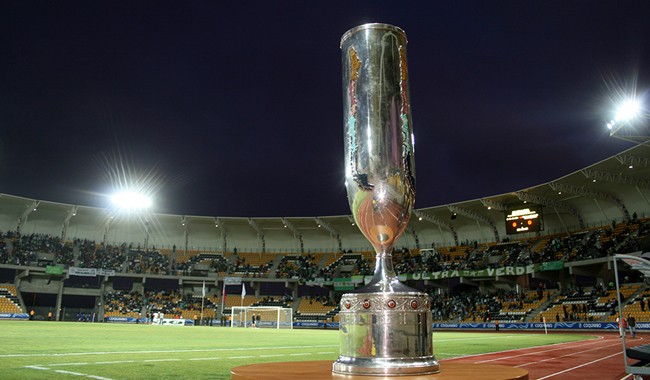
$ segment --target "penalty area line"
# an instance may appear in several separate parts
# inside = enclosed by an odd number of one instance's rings
[[[100,380],[112,380],[114,379],[99,376],[86,374],[82,373],[69,371],[63,370],[54,370],[55,372],[63,374],[67,374],[77,376],[95,379]]]
[[[35,365],[31,365],[33,366],[26,366],[23,368],[27,368],[41,370],[49,370],[51,369],[46,367]]]
[[[105,377],[94,375],[77,372],[62,370],[54,370],[50,368],[45,367],[43,366],[34,365],[30,366],[25,366],[24,368],[34,369],[39,370],[46,370],[44,371],[52,370],[57,373],[65,374],[83,377],[99,380],[113,380],[113,379]]]

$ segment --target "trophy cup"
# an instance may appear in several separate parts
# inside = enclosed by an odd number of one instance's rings
[[[392,252],[395,242],[407,226],[415,198],[415,170],[406,56],[406,33],[396,26],[375,23],[361,25],[346,32],[341,39],[343,70],[343,86],[346,186],[349,204],[356,224],[375,249],[376,260],[373,278],[364,288],[343,295],[340,302],[340,356],[333,366],[333,373],[351,375],[379,375],[388,376],[429,374],[439,372],[439,365],[433,353],[431,304],[428,295],[400,283],[392,265]]]

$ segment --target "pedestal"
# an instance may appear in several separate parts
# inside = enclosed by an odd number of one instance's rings
[[[469,380],[528,380],[528,371],[523,369],[497,365],[445,362],[440,363],[440,373],[429,375],[405,376],[388,376],[342,375],[332,373],[332,361],[322,361],[282,362],[253,364],[231,368],[231,380],[357,380]]]

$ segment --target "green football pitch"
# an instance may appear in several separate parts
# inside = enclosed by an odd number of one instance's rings
[[[232,367],[255,363],[315,360],[336,360],[338,356],[338,330],[286,330],[189,326],[153,326],[149,325],[64,322],[0,321],[0,378],[5,379],[138,379],[229,379],[229,372]],[[434,347],[436,358],[442,360],[455,357],[594,338],[586,334],[551,333],[546,335],[542,332],[503,331],[497,332],[434,332]]]

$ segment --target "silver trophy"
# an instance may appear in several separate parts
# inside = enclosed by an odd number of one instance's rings
[[[343,87],[346,185],[349,203],[356,225],[377,251],[373,278],[365,287],[342,296],[340,304],[340,356],[333,366],[333,373],[353,375],[415,375],[439,372],[439,365],[433,353],[431,304],[428,295],[400,283],[392,265],[392,253],[395,242],[407,226],[415,198],[414,146],[411,121],[406,53],[406,34],[398,27],[385,24],[365,24],[346,31],[341,40],[343,71]]]

